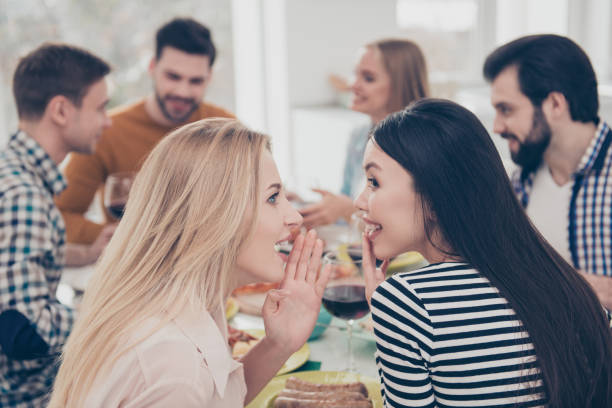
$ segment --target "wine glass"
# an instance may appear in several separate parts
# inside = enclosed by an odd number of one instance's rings
[[[135,172],[117,172],[109,175],[106,180],[104,195],[104,205],[113,218],[120,220],[124,212],[130,189],[135,177]]]
[[[354,260],[361,260],[362,252],[362,236],[365,226],[365,222],[363,221],[364,211],[358,210],[351,215],[350,220],[344,241],[349,256]]]
[[[325,308],[334,316],[347,321],[348,345],[347,372],[356,372],[352,348],[352,336],[354,321],[370,313],[365,293],[365,282],[363,276],[361,254],[330,251],[323,257],[323,265],[331,265],[331,273],[329,281],[323,295],[322,302]]]

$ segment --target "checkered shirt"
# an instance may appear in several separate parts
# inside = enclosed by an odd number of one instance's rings
[[[612,224],[612,152],[610,145],[612,141],[612,131],[605,121],[600,121],[594,137],[581,160],[577,170],[573,175],[573,184],[568,216],[568,246],[571,254],[574,267],[588,273],[599,275],[612,276],[612,242],[611,238]],[[525,173],[519,169],[512,175],[512,184],[520,202],[525,209],[529,202],[529,195],[532,190],[534,173]]]
[[[59,194],[65,187],[64,179],[56,165],[38,143],[20,130],[12,136],[5,150],[0,151],[0,313],[11,309],[19,312],[29,320],[38,334],[49,346],[48,356],[26,360],[11,359],[0,349],[0,407],[44,407],[57,370],[57,359],[73,325],[73,310],[59,303],[55,296],[64,261],[65,227],[61,214],[54,204],[53,196]]]

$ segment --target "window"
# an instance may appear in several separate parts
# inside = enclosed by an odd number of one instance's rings
[[[175,16],[190,16],[210,27],[218,53],[218,58],[215,63],[214,79],[207,91],[206,99],[229,110],[234,111],[234,85],[230,2],[217,0],[174,0],[170,2],[163,0],[110,1],[105,0],[0,0],[0,88],[0,146],[4,145],[10,133],[16,131],[17,119],[11,87],[13,72],[19,58],[45,41],[61,41],[84,47],[108,61],[113,67],[111,78],[115,85],[110,107],[148,95],[151,89],[147,68],[154,51],[154,35],[157,28]]]

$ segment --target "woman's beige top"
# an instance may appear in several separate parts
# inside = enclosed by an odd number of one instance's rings
[[[227,341],[227,327],[222,310],[213,317],[206,311],[198,314],[184,313],[150,335],[143,341],[119,358],[108,376],[96,379],[91,392],[87,397],[85,407],[121,407],[128,408],[151,407],[197,407],[224,408],[243,407],[247,389],[242,365],[231,358]],[[160,320],[151,319],[133,334],[132,339],[137,339],[149,333]]]

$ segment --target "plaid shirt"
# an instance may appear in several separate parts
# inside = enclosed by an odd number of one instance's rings
[[[9,356],[8,348],[0,350],[0,407],[44,407],[57,370],[57,358],[73,324],[73,310],[59,303],[55,296],[64,262],[65,229],[62,217],[54,203],[53,196],[61,192],[65,187],[64,179],[56,165],[38,143],[20,130],[11,138],[6,149],[0,152],[0,316],[18,316],[21,323],[26,322],[25,329],[31,336],[24,336],[23,332],[9,335],[16,327],[10,318],[4,319],[0,337],[10,345],[12,340],[24,357]],[[25,337],[29,342],[34,337],[47,353],[28,356],[21,341]]]
[[[568,246],[571,254],[574,267],[588,273],[599,275],[612,276],[612,242],[611,238],[612,224],[612,152],[610,145],[612,141],[612,132],[609,126],[604,122],[600,121],[598,128],[577,169],[573,176],[573,184],[568,216]],[[512,184],[520,202],[525,209],[529,203],[529,195],[533,187],[534,173],[525,173],[519,169],[512,175]]]

